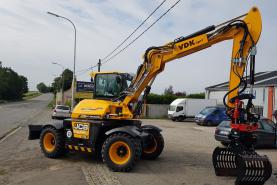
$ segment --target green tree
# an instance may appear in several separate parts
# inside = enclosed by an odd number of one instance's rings
[[[15,99],[21,99],[24,93],[26,93],[28,90],[28,82],[26,77],[18,75],[17,73],[10,68],[0,68],[0,99],[8,100]]]
[[[66,68],[63,72],[64,87],[63,89],[64,91],[70,89],[72,84],[73,74],[73,72],[71,70],[67,69]]]
[[[65,69],[60,77],[57,77],[53,80],[52,85],[51,84],[54,93],[60,91],[60,90],[62,87],[62,79],[64,83],[63,87],[64,92],[65,91],[71,88],[72,80],[73,76],[73,72],[71,70],[67,69]],[[61,78],[62,76],[63,78],[63,79]]]
[[[41,83],[37,84],[37,89],[40,91],[38,92],[45,93],[49,92],[50,88],[49,90],[49,86],[48,88],[42,81]]]
[[[28,88],[28,81],[26,77],[24,76],[20,76],[20,77],[22,81],[22,89],[23,93],[27,93],[29,89]]]
[[[173,93],[177,96],[180,97],[186,97],[187,93],[184,91],[180,92]]]
[[[186,98],[190,98],[199,99],[205,99],[205,93],[193,93],[195,94],[190,94],[186,96]]]
[[[51,88],[55,94],[57,92],[61,89],[62,84],[61,81],[61,77],[58,77],[54,78],[54,79],[51,85]]]
[[[164,95],[173,95],[174,94],[173,87],[171,84],[168,88],[165,88],[164,93]]]

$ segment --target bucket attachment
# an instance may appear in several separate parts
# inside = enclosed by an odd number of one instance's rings
[[[232,151],[232,148],[223,148],[217,147],[213,153],[213,163],[216,175],[219,176],[237,176],[235,184],[238,185],[262,185],[270,178],[272,171],[272,166],[267,156],[261,156],[255,153],[247,154],[238,154]]]

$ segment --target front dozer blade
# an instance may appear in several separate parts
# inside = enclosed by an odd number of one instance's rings
[[[213,153],[213,163],[216,175],[219,176],[236,176],[237,178],[235,184],[238,185],[263,185],[270,177],[272,173],[272,166],[267,156],[261,156],[255,153],[251,154],[237,154],[233,152],[231,148],[223,148],[217,147]]]

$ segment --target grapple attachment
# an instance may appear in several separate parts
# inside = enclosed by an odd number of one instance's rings
[[[213,153],[213,157],[212,155],[213,161],[213,165],[217,176],[237,176],[238,172],[238,170],[236,162],[236,157],[235,153],[231,151],[232,150],[228,148],[224,148],[216,147]]]
[[[217,147],[213,153],[213,163],[216,175],[219,176],[236,176],[237,178],[235,184],[238,185],[261,185],[265,183],[270,177],[272,172],[272,166],[267,156],[261,156],[255,153],[249,154],[238,154],[233,152],[231,148],[223,148]]]
[[[255,155],[241,155],[241,156],[237,158],[238,168],[238,175],[236,180],[236,184],[243,185],[251,184],[255,184],[259,185],[260,184],[264,184],[270,177],[272,173],[272,166],[267,156],[261,156],[257,154],[253,154]]]

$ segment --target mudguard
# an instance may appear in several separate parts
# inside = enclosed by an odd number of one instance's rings
[[[58,130],[63,128],[63,121],[55,120],[57,121],[52,121],[47,123],[43,125],[28,125],[29,130],[29,134],[28,139],[31,140],[39,139],[40,137],[40,135],[42,131],[45,127],[49,127],[49,126],[53,127]]]
[[[131,135],[133,137],[138,137],[143,139],[144,138],[148,136],[148,134],[144,132],[139,128],[135,126],[125,126],[121,127],[118,127],[110,130],[105,133],[107,136],[112,134],[115,133],[125,133]]]
[[[155,126],[151,125],[143,125],[142,128],[144,130],[153,130],[151,129],[159,131],[160,132],[163,130]]]

